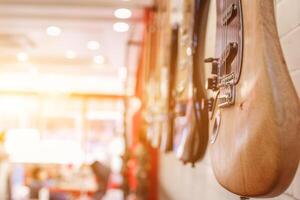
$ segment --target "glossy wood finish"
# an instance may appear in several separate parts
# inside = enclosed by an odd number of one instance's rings
[[[208,116],[207,109],[201,105],[205,98],[204,86],[201,85],[202,82],[197,82],[200,78],[200,73],[197,68],[203,68],[203,54],[206,23],[209,1],[199,0],[186,0],[182,2],[182,11],[183,19],[180,26],[179,43],[179,60],[176,75],[176,85],[175,89],[176,93],[175,98],[176,104],[175,114],[176,112],[175,123],[175,136],[174,144],[176,156],[185,163],[194,163],[203,157],[207,146],[208,136]]]
[[[172,97],[170,96],[173,85],[174,85],[172,76],[169,75],[174,71],[173,69],[177,63],[172,62],[176,59],[176,44],[172,40],[177,40],[176,31],[172,34],[171,11],[172,4],[168,1],[163,0],[156,3],[154,18],[152,26],[150,27],[150,31],[153,32],[152,42],[148,48],[152,49],[149,61],[150,65],[145,67],[148,69],[146,84],[146,96],[145,118],[147,122],[147,135],[153,147],[160,148],[164,153],[172,150],[173,139],[172,136],[173,129],[172,108]]]
[[[236,87],[236,99],[234,105],[226,108],[219,108],[221,119],[219,130],[215,143],[211,144],[211,152],[212,164],[215,175],[220,184],[230,191],[241,196],[254,197],[273,197],[282,193],[289,185],[293,178],[299,163],[300,147],[300,103],[288,73],[287,67],[281,50],[275,21],[273,0],[242,0],[244,35],[243,42],[244,42],[241,77]],[[214,116],[210,123],[210,132],[212,132],[214,120],[217,112],[214,112]],[[225,0],[217,0],[217,4],[221,4]],[[217,38],[217,46],[221,43],[220,38]]]

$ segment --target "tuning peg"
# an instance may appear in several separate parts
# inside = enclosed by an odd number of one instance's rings
[[[204,59],[204,62],[206,63],[210,63],[220,60],[218,58],[214,58],[211,57]]]
[[[208,78],[206,88],[214,91],[218,90],[217,84],[218,80],[217,76],[213,76],[215,77]]]

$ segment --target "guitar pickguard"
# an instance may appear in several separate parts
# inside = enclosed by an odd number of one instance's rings
[[[212,62],[212,77],[208,79],[207,88],[215,92],[218,92],[216,99],[208,99],[208,109],[213,113],[215,112],[214,109],[227,107],[231,106],[235,104],[236,86],[239,81],[242,68],[243,40],[243,28],[242,11],[241,0],[228,0],[224,1],[220,1],[220,6],[218,6],[218,11],[217,36],[220,42],[216,48],[216,55],[220,57],[216,58],[211,58],[205,59],[205,62]],[[216,106],[212,102],[216,102]]]

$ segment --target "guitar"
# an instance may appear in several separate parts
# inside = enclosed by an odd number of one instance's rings
[[[180,26],[179,37],[179,41],[178,66],[175,74],[176,78],[175,91],[175,115],[174,124],[175,128],[174,133],[174,149],[177,157],[184,163],[194,163],[203,157],[206,149],[208,138],[208,115],[206,106],[204,102],[206,98],[205,91],[205,87],[201,83],[203,82],[198,80],[204,75],[200,74],[199,69],[203,67],[202,59],[203,61],[203,55],[204,43],[206,24],[206,20],[208,12],[209,1],[205,0],[184,0],[182,3],[182,22]]]
[[[300,148],[300,104],[288,72],[281,49],[274,16],[274,0],[217,0],[217,13],[216,58],[209,58],[204,61],[211,63],[212,76],[208,79],[207,86],[214,93],[213,97],[209,99],[211,144],[211,154],[213,170],[218,182],[229,191],[244,197],[273,197],[282,193],[291,183],[299,163]]]
[[[173,128],[172,112],[173,108],[172,93],[174,85],[173,76],[170,76],[173,72],[176,65],[177,43],[177,38],[178,32],[176,26],[172,29],[171,16],[171,3],[167,1],[162,1],[158,3],[155,13],[154,26],[155,37],[153,37],[153,42],[156,45],[151,45],[150,48],[155,48],[153,52],[150,60],[153,64],[147,67],[152,67],[152,70],[148,69],[146,84],[147,105],[146,110],[147,113],[145,119],[148,124],[147,133],[149,139],[153,147],[159,148],[164,152],[171,151],[173,146],[173,140],[172,136]]]
[[[153,93],[152,91],[157,91],[155,82],[156,82],[154,77],[156,66],[156,59],[158,46],[157,42],[157,38],[159,34],[158,29],[154,27],[156,27],[156,21],[157,15],[151,12],[149,23],[146,33],[145,50],[144,52],[145,56],[144,75],[144,88],[145,92],[143,98],[144,105],[143,116],[145,122],[146,128],[146,137],[148,141],[151,145],[156,146],[158,142],[155,136],[156,131],[154,126],[155,122],[154,115],[155,117],[156,110],[154,106],[157,93]]]

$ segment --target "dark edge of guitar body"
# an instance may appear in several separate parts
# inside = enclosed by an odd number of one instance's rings
[[[170,58],[169,75],[169,79],[168,100],[168,118],[167,116],[168,124],[168,128],[167,133],[163,133],[161,137],[162,137],[160,146],[160,150],[163,152],[171,152],[173,149],[173,142],[174,122],[174,115],[173,110],[174,112],[175,103],[173,93],[175,85],[175,76],[178,57],[178,39],[179,29],[178,25],[174,25],[172,28],[171,43],[170,50],[170,54],[169,58]],[[166,134],[168,135],[163,135]]]
[[[209,131],[208,127],[209,123],[208,114],[208,110],[205,102],[207,98],[206,96],[205,87],[204,74],[201,74],[201,72],[204,67],[203,58],[204,60],[204,55],[205,39],[206,35],[207,19],[209,10],[210,0],[195,0],[195,14],[194,19],[193,42],[194,49],[193,62],[193,77],[194,93],[193,106],[195,114],[196,122],[195,133],[194,137],[198,137],[199,138],[194,140],[193,154],[193,158],[194,162],[198,161],[204,157],[207,147],[208,143]]]

